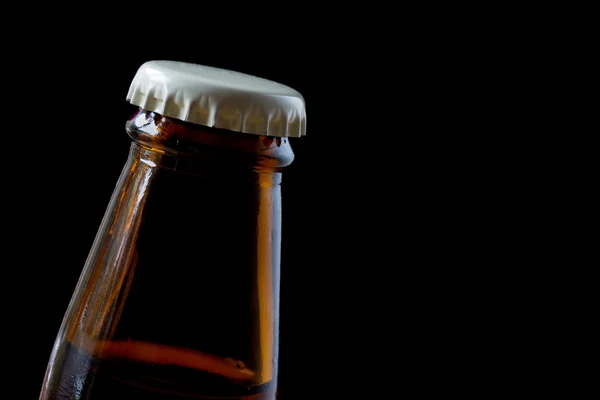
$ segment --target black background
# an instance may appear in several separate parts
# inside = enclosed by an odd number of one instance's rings
[[[226,10],[214,11],[211,4],[134,4],[130,7],[94,4],[21,3],[21,10],[3,10],[2,96],[3,300],[3,339],[11,374],[5,379],[21,392],[16,398],[37,398],[52,343],[125,158],[129,141],[123,127],[134,108],[124,101],[130,81],[141,62],[154,59],[174,59],[233,69],[282,82],[302,92],[307,102],[307,136],[292,142],[297,158],[284,176],[284,236],[282,260],[281,400],[313,398],[336,399],[346,394],[372,399],[403,396],[409,386],[424,392],[465,393],[478,381],[486,383],[485,392],[505,390],[513,382],[529,381],[535,356],[523,363],[523,348],[547,336],[548,329],[535,336],[528,330],[547,296],[536,296],[544,269],[563,249],[565,231],[556,225],[556,212],[575,209],[560,203],[556,179],[572,179],[564,157],[581,151],[560,148],[574,129],[560,123],[566,114],[558,108],[578,94],[557,95],[556,77],[570,80],[573,75],[561,70],[557,42],[546,34],[556,28],[536,27],[541,18],[512,10],[479,10],[426,4],[395,9],[374,4],[346,5],[282,3],[257,14],[257,4],[225,5]],[[540,352],[548,356],[561,338],[547,343]],[[543,286],[561,292],[564,282]],[[387,385],[383,397],[371,393]]]

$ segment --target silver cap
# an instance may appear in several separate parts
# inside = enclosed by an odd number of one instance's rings
[[[201,125],[252,134],[285,137],[300,137],[306,134],[306,115],[304,99],[298,91],[276,82],[237,72],[201,65],[171,61],[150,61],[143,64],[138,70],[130,86],[127,98],[130,103],[162,115]]]

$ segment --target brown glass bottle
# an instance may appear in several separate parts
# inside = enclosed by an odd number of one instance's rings
[[[133,140],[129,157],[117,185],[56,340],[40,396],[42,400],[114,400],[123,399],[168,400],[199,399],[274,399],[277,379],[279,294],[279,257],[281,233],[281,170],[292,162],[294,156],[288,138],[249,134],[204,127],[141,109],[127,123],[127,131]]]

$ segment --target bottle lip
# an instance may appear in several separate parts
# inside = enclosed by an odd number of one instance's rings
[[[290,165],[294,157],[288,138],[259,135],[251,135],[193,124],[139,108],[128,120],[125,126],[125,130],[131,139],[145,148],[157,151],[166,156],[176,156],[176,163],[185,164],[185,159],[197,159],[210,160],[232,165],[237,162],[241,162],[250,167],[272,171],[277,171]],[[192,160],[191,164],[198,163]]]
[[[187,122],[210,127],[251,134],[284,137],[300,137],[306,135],[306,111],[304,98],[298,91],[281,83],[234,71],[202,65],[175,61],[158,60],[145,62],[138,70],[131,83],[127,96],[129,102],[146,110]]]

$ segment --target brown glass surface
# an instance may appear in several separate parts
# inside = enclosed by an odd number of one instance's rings
[[[281,235],[281,169],[292,162],[293,154],[287,138],[276,138],[205,128],[141,110],[127,122],[127,133],[134,139],[129,158],[117,185],[57,339],[40,398],[89,400],[120,399],[275,399],[277,375],[279,280],[279,254]]]

